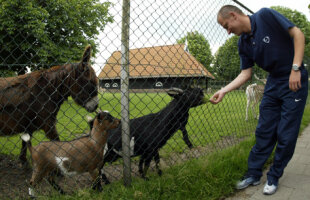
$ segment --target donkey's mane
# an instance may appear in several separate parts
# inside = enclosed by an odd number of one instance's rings
[[[4,106],[7,104],[13,104],[17,105],[26,99],[30,96],[30,89],[36,86],[41,86],[38,84],[42,84],[38,81],[43,79],[53,85],[57,88],[65,81],[69,81],[69,79],[65,80],[67,76],[75,76],[74,67],[75,69],[76,64],[68,64],[61,66],[54,66],[50,68],[36,71],[26,74],[13,77],[0,78],[0,105]],[[40,87],[45,87],[48,85],[43,85]]]
[[[70,81],[66,78],[69,76],[75,78],[75,71],[76,67],[74,67],[78,64],[65,64],[67,65],[59,66],[55,66],[48,69],[44,71],[41,75],[42,76],[48,80],[48,81],[54,85],[59,85],[65,81]]]

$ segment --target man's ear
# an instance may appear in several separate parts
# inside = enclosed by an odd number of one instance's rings
[[[233,11],[229,12],[229,14],[232,18],[233,16],[233,19],[237,19],[238,18],[238,14],[237,16],[236,12],[231,12]]]

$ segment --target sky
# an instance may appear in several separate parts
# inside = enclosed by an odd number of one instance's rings
[[[301,12],[306,15],[307,18],[310,22],[310,13],[308,7],[308,6],[310,3],[310,1],[308,0],[257,0],[253,1],[245,0],[239,0],[239,1],[254,12],[258,11],[259,9],[263,7],[280,6],[288,7],[289,8]]]
[[[229,37],[224,29],[217,24],[216,19],[216,15],[221,6],[228,4],[235,4],[230,0],[130,0],[130,8],[130,40],[129,45],[130,49],[155,46],[176,44],[177,40],[185,36],[188,32],[197,31],[204,36],[208,40],[213,54]],[[121,50],[121,26],[122,4],[123,0],[109,0],[115,5],[109,11],[114,17],[114,23],[108,24],[98,37],[99,48],[99,52],[93,60],[95,64],[93,66],[98,75],[113,52]],[[306,15],[307,19],[310,21],[310,13],[308,8],[309,0],[257,0],[253,1],[239,0],[239,1],[254,12],[258,11],[261,7],[279,6],[283,6],[300,12]]]

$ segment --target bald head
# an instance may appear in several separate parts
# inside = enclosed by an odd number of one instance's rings
[[[238,7],[231,5],[224,5],[219,11],[217,17],[217,21],[225,30],[226,28],[227,33],[230,34],[232,33],[239,36],[243,33],[250,33],[251,31],[251,27],[250,18],[241,11]]]
[[[237,13],[241,15],[245,15],[238,7],[231,5],[226,5],[222,7],[219,11],[217,17],[218,20],[220,16],[221,18],[225,19],[229,17],[229,13],[233,12]]]

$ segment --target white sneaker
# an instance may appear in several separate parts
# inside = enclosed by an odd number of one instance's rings
[[[263,194],[267,195],[271,195],[275,193],[277,189],[277,186],[273,184],[268,184],[268,180],[265,185],[263,190]]]
[[[260,184],[260,178],[259,178],[252,176],[244,176],[242,180],[238,181],[236,185],[236,189],[240,190],[243,189],[244,189],[251,185],[255,186]]]

